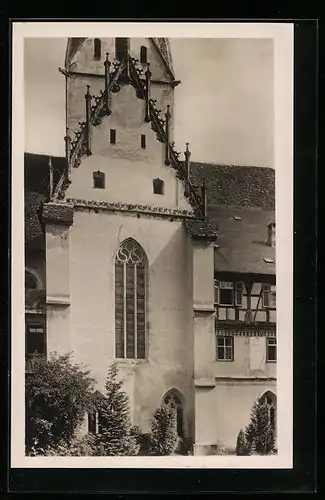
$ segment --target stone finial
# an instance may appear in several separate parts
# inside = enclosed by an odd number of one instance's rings
[[[167,105],[167,109],[165,114],[166,120],[170,120],[171,116],[170,109],[170,105]]]
[[[184,153],[185,159],[186,171],[187,179],[189,182],[190,178],[190,161],[191,153],[189,149],[189,143],[186,143],[186,148]]]

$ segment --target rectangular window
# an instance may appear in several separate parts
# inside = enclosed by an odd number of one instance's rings
[[[217,337],[217,360],[224,361],[233,361],[234,357],[234,340],[232,336],[229,336],[225,337]]]
[[[142,149],[146,149],[146,136],[145,134],[141,134],[141,147]]]
[[[114,129],[110,129],[110,143],[112,144],[116,144],[116,130]]]
[[[217,304],[220,305],[229,306],[233,306],[234,304],[234,285],[232,282],[218,281],[216,279],[215,284],[216,289],[215,292],[215,299]]]
[[[96,59],[100,59],[101,57],[101,40],[97,38],[95,38],[94,41],[94,58]]]
[[[97,171],[98,172],[93,172],[93,187],[96,189],[105,189],[105,175],[103,172]]]
[[[115,38],[115,56],[118,61],[122,61],[126,59],[128,54],[129,39],[127,38]]]
[[[25,347],[27,355],[37,354],[41,355],[45,355],[46,351],[45,336],[44,327],[41,325],[26,325],[26,347]]]
[[[272,337],[273,338],[266,338],[267,346],[267,361],[270,362],[275,362],[277,359],[277,351],[276,338]]]
[[[276,308],[276,290],[275,285],[271,285],[267,283],[266,282],[263,286],[262,296],[263,300],[263,307],[265,308],[269,308],[273,309]]]

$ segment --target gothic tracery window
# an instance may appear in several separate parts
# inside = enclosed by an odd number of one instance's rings
[[[270,391],[265,392],[260,399],[263,404],[267,405],[268,409],[270,423],[274,431],[276,432],[276,396]]]
[[[175,390],[172,390],[167,393],[164,398],[164,403],[170,405],[171,405],[175,412],[175,422],[177,430],[177,433],[179,437],[183,437],[184,432],[183,429],[183,407],[180,399],[177,394]]]
[[[145,358],[146,354],[146,293],[147,271],[147,258],[145,253],[141,246],[134,240],[130,238],[124,241],[119,247],[116,255],[115,264],[115,345],[117,358]]]

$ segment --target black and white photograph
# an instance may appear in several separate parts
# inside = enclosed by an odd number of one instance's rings
[[[13,145],[13,252],[12,375],[12,466],[31,467],[131,467],[260,467],[292,468],[292,169],[293,33],[289,24],[218,24],[176,27],[168,24],[120,26],[116,23],[18,23],[14,30]]]

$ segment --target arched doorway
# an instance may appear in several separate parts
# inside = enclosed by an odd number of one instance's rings
[[[175,424],[177,428],[177,432],[178,436],[182,439],[184,438],[184,415],[183,398],[179,391],[172,389],[166,393],[163,399],[164,403],[172,406],[175,411]]]
[[[275,434],[276,434],[276,430],[277,424],[276,426],[277,411],[276,396],[273,392],[269,391],[266,391],[260,398],[261,403],[265,404],[268,407],[269,417],[270,422]]]

